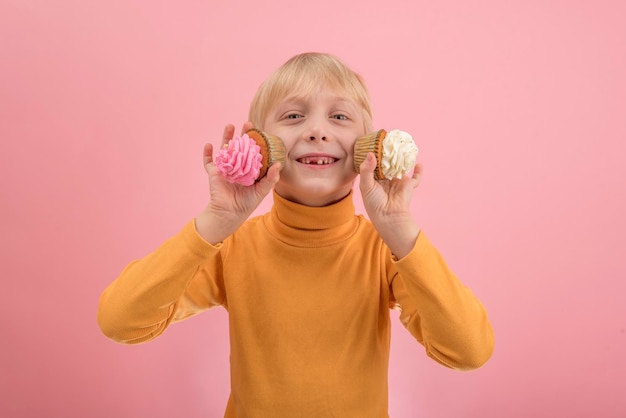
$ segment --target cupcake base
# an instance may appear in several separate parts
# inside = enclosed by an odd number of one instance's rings
[[[261,131],[255,128],[253,128],[245,133],[258,144],[260,148],[260,152],[262,156],[262,166],[257,181],[261,180],[266,175],[269,168],[276,162],[281,162],[281,169],[285,166],[286,152],[283,142],[277,137]]]
[[[386,131],[383,129],[379,130],[357,138],[354,148],[354,153],[353,157],[355,171],[360,174],[360,166],[365,160],[369,152],[374,153],[377,163],[376,169],[374,171],[374,175],[375,179],[380,180],[385,179],[382,172],[382,168],[381,164],[382,160],[382,147],[383,141],[386,135]]]

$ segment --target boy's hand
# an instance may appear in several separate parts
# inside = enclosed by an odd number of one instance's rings
[[[210,202],[203,212],[197,217],[195,222],[197,231],[208,243],[215,244],[221,242],[233,233],[248,218],[274,186],[279,179],[280,163],[276,163],[270,167],[264,178],[250,186],[244,186],[228,182],[224,177],[220,175],[213,161],[213,146],[209,143],[204,145],[203,157],[204,166],[209,178],[210,190]],[[223,135],[222,146],[228,143],[234,136],[235,128],[231,123],[225,127]],[[254,126],[250,122],[246,122],[242,129],[242,135]]]
[[[413,247],[419,233],[419,229],[410,211],[410,204],[413,191],[419,184],[422,174],[422,168],[419,164],[415,166],[412,176],[405,176],[401,179],[375,181],[374,173],[377,163],[373,153],[369,153],[366,159],[360,166],[360,189],[367,214],[381,236],[383,240],[398,259],[403,257],[409,253]]]

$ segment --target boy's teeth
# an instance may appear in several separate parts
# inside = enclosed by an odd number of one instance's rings
[[[300,160],[300,161],[305,164],[310,164],[319,165],[330,164],[334,162],[334,158],[328,157],[321,157],[317,158],[309,157],[305,157]]]

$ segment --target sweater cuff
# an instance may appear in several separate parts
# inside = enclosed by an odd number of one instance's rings
[[[197,231],[195,227],[195,219],[186,224],[183,228],[180,233],[189,251],[198,257],[203,259],[211,256],[219,252],[220,248],[222,247],[222,243],[220,243],[213,245],[204,240],[200,234]]]
[[[438,254],[438,252],[426,236],[423,231],[420,230],[414,246],[408,254],[400,259],[399,259],[394,255],[392,255],[392,260],[393,264],[400,266],[407,264],[414,263],[415,260],[422,260],[426,257],[433,255],[433,252]]]

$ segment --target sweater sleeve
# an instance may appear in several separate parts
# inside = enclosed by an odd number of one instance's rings
[[[494,334],[485,309],[469,288],[463,285],[452,271],[448,267],[440,254],[421,231],[412,252],[400,260],[391,261],[397,272],[391,282],[392,292],[398,307],[401,311],[400,320],[408,330],[425,348],[428,356],[444,366],[459,370],[471,370],[480,367],[491,357],[494,346]]]
[[[140,260],[130,263],[122,272],[103,292],[100,298],[97,317],[100,328],[105,335],[116,342],[131,344],[152,340],[164,332],[171,322],[182,320],[209,308],[226,303],[222,275],[222,265],[219,246],[213,246],[203,240],[196,231],[193,220],[185,226],[179,233],[165,242],[155,251]]]

